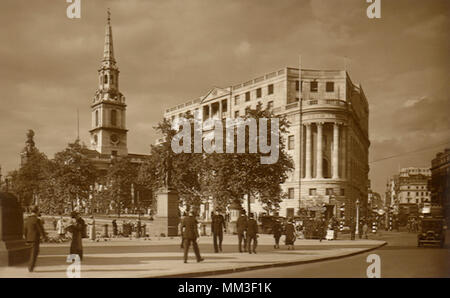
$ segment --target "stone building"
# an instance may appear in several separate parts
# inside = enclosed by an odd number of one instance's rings
[[[368,177],[368,149],[370,145],[368,133],[368,121],[369,109],[367,99],[361,86],[354,84],[345,70],[314,70],[286,67],[245,82],[224,88],[213,88],[205,95],[166,110],[164,117],[174,120],[187,112],[200,111],[204,121],[211,117],[216,119],[235,118],[244,115],[247,108],[255,108],[258,103],[273,110],[276,115],[285,115],[290,122],[289,133],[283,136],[286,140],[287,150],[294,160],[295,169],[282,187],[289,197],[280,204],[280,215],[289,217],[297,215],[301,210],[309,211],[311,215],[326,208],[331,213],[339,215],[338,209],[345,203],[345,217],[349,218],[355,215],[356,202],[359,201],[361,207],[366,209]],[[263,210],[258,201],[253,200],[251,207],[253,212],[261,213]]]
[[[428,188],[428,181],[431,176],[431,172],[429,168],[417,168],[412,167],[401,169],[398,177],[397,196],[397,204],[417,204],[417,205],[430,202],[431,194]]]
[[[449,188],[450,184],[450,149],[446,148],[443,152],[439,152],[436,156],[431,162],[431,179],[429,185],[429,189],[431,192],[431,203],[438,205],[443,206],[447,222],[450,222],[450,192]]]
[[[431,172],[429,168],[420,168],[410,167],[408,168],[402,168],[398,174],[392,176],[387,183],[386,196],[386,202],[388,202],[392,212],[399,216],[400,224],[405,225],[409,216],[418,216],[421,209],[425,203],[431,203],[431,193],[428,187],[429,180],[431,176]]]

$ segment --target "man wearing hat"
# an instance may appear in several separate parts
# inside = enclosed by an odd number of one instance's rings
[[[247,225],[247,241],[248,251],[250,255],[253,251],[253,253],[256,254],[257,238],[258,226],[253,213],[249,213],[249,219]],[[251,245],[251,244],[253,241],[253,249]]]
[[[241,212],[236,224],[237,228],[238,242],[239,250],[242,254],[242,241],[244,245],[244,250],[246,253],[247,249],[247,241],[246,237],[247,227],[247,219],[245,210],[241,210]]]
[[[189,248],[192,242],[195,255],[196,255],[197,262],[201,262],[205,259],[201,258],[199,248],[197,243],[198,233],[198,223],[194,216],[194,212],[190,211],[188,216],[183,219],[182,227],[184,242],[184,263],[187,263],[188,254]]]
[[[47,238],[42,224],[39,218],[38,219],[39,210],[37,206],[33,206],[31,209],[32,214],[25,219],[24,228],[24,234],[26,242],[31,248],[31,253],[28,268],[29,272],[33,272],[39,252],[40,238]]]
[[[225,224],[224,217],[220,214],[218,210],[216,208],[215,212],[212,217],[212,222],[211,224],[213,237],[213,241],[215,253],[222,252],[223,230],[224,232]]]

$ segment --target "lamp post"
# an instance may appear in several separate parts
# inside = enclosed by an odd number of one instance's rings
[[[356,204],[356,221],[355,236],[359,236],[359,199],[357,199]]]

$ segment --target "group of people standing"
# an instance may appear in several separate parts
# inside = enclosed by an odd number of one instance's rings
[[[44,228],[44,226],[40,218],[39,208],[36,206],[31,207],[31,214],[26,219],[24,225],[24,232],[25,240],[30,249],[30,257],[28,267],[29,272],[33,272],[36,264],[37,257],[39,253],[40,241],[48,238]],[[74,211],[71,214],[71,220],[69,225],[65,226],[62,216],[58,221],[56,228],[60,237],[63,237],[67,232],[72,233],[70,249],[70,254],[79,256],[82,261],[83,255],[82,238],[86,238],[86,226],[84,221],[78,212]]]
[[[254,213],[250,213],[248,219],[244,210],[242,210],[236,224],[238,238],[238,242],[239,252],[247,252],[247,250],[249,254],[253,253],[256,254],[257,241],[258,235],[258,226],[253,214]],[[243,250],[242,247],[242,242],[243,244]]]

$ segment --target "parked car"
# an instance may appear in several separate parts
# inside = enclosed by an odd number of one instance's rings
[[[418,243],[418,247],[422,246],[425,244],[439,245],[441,248],[444,247],[445,241],[445,232],[443,228],[444,224],[443,219],[439,218],[423,218],[419,223]]]

